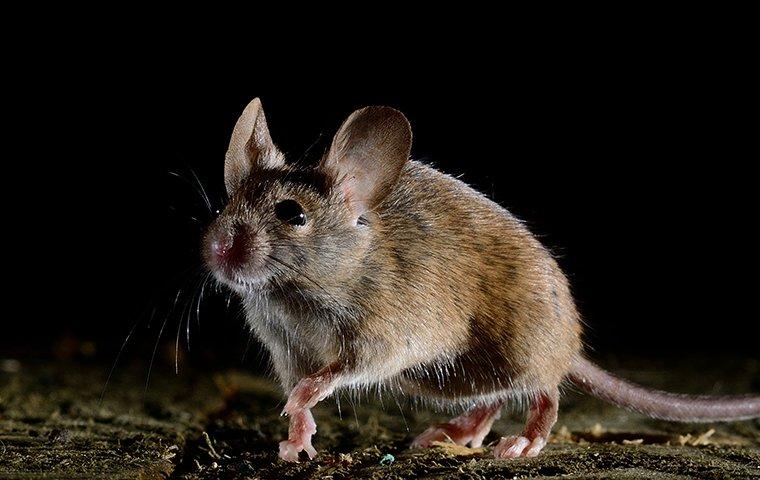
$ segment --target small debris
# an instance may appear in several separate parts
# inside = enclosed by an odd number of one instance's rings
[[[208,451],[209,456],[210,456],[215,459],[221,459],[222,457],[217,453],[207,432],[203,431],[202,435],[207,446],[209,450]],[[214,467],[212,464],[212,469],[217,467]]]
[[[706,432],[698,436],[694,442],[694,445],[706,445],[712,443],[710,439],[715,432],[715,429],[711,429]]]
[[[445,442],[435,441],[430,444],[442,450],[446,453],[452,456],[469,456],[484,453],[486,448],[470,448],[466,446],[460,445],[450,442]]]
[[[179,447],[176,445],[170,445],[165,451],[162,456],[163,461],[164,460],[170,460],[174,458],[179,450]]]
[[[54,429],[48,434],[48,438],[51,442],[56,443],[66,443],[70,441],[72,437],[72,433],[70,430],[63,428],[65,429]]]
[[[392,464],[395,460],[395,459],[394,455],[390,454],[386,454],[381,458],[379,463],[384,466]]]
[[[573,438],[571,431],[564,424],[556,433],[551,436],[551,442],[556,443],[573,443]]]
[[[643,444],[644,440],[643,438],[638,438],[640,439],[633,439],[631,440],[627,439],[623,439],[622,442],[625,445],[638,445]]]
[[[710,439],[715,432],[714,428],[707,431],[695,437],[690,434],[685,435],[679,435],[678,439],[678,443],[683,446],[684,445],[698,446],[703,445],[708,445],[712,443]]]

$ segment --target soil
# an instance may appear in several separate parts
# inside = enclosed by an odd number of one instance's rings
[[[450,415],[426,411],[396,399],[352,399],[328,400],[314,410],[319,430],[313,442],[320,453],[315,460],[291,464],[276,459],[277,442],[286,437],[287,421],[279,415],[283,398],[273,382],[242,370],[185,371],[178,375],[155,371],[149,387],[144,393],[144,366],[125,368],[110,384],[104,401],[99,401],[107,372],[101,365],[0,360],[0,478],[163,478],[190,479],[242,478],[331,478],[335,479],[470,478],[760,478],[760,420],[722,424],[678,424],[651,420],[573,392],[566,392],[551,442],[538,458],[501,461],[491,458],[491,447],[501,436],[520,431],[520,414],[505,414],[495,425],[482,450],[443,444],[427,450],[408,450],[410,440],[430,424],[443,421]],[[615,372],[649,386],[688,393],[736,393],[760,391],[760,361],[744,359],[714,359],[696,356],[656,362],[637,360],[600,362]]]

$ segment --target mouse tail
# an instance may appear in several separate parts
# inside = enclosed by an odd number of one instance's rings
[[[760,395],[734,396],[704,396],[676,394],[645,388],[617,377],[584,358],[579,358],[574,362],[568,377],[573,383],[587,393],[621,407],[638,412],[654,418],[682,422],[712,422],[746,420],[760,417]]]

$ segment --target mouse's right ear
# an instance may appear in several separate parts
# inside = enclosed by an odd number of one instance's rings
[[[254,98],[246,107],[239,118],[234,128],[228,149],[225,158],[225,184],[228,194],[232,194],[250,173],[253,167],[262,168],[276,168],[284,165],[284,157],[274,144],[270,135],[261,103],[258,98]]]

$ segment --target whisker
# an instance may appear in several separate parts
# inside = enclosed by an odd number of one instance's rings
[[[164,319],[158,333],[151,357],[144,389],[143,396],[147,395],[147,390],[148,388],[153,366],[160,341],[162,334],[169,319],[172,314],[175,310],[177,304],[183,290],[182,286],[178,291],[174,301],[171,309]]]
[[[199,196],[207,209],[209,214],[213,215],[213,209],[209,200],[204,191],[198,188],[198,186],[177,172],[173,171],[168,171],[169,174],[180,179],[191,187]]]
[[[178,323],[175,345],[175,374],[179,373],[178,363],[179,361],[179,353],[180,333],[182,328],[183,322],[186,326],[186,345],[188,352],[190,349],[190,329],[191,319],[194,309],[197,313],[200,307],[199,292],[202,292],[203,287],[210,273],[207,274],[199,278],[194,284],[193,293],[181,313]],[[197,303],[195,310],[192,306]]]
[[[196,306],[196,325],[200,330],[200,305],[203,300],[204,295],[206,287],[212,278],[212,273],[208,272],[204,278],[203,282],[201,285],[200,294]],[[189,325],[188,327],[188,345],[189,343]]]
[[[162,323],[161,327],[158,334],[156,342],[154,346],[149,366],[145,385],[143,395],[144,398],[147,394],[148,388],[153,365],[159,344],[163,331],[168,319],[168,315]]]
[[[302,271],[291,265],[274,256],[267,254],[267,257],[276,262],[284,267],[301,276],[310,282],[318,288],[330,299],[337,305],[339,305],[342,303],[329,292],[319,283],[307,275]]]
[[[195,171],[191,168],[189,168],[190,173],[192,174],[198,186],[208,208],[210,212],[213,212],[213,208],[209,197],[203,185]]]
[[[123,342],[109,371],[108,375],[100,395],[98,402],[98,407],[101,407],[103,401],[108,387],[113,374],[121,357],[124,350],[126,346],[136,329],[140,323],[141,319],[138,319],[133,325]],[[155,313],[155,307],[152,312]]]

